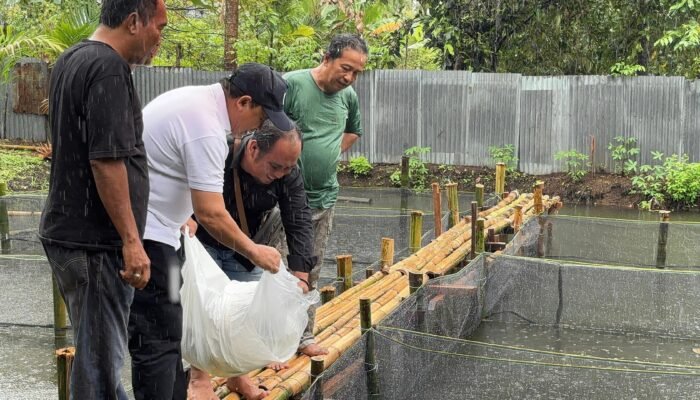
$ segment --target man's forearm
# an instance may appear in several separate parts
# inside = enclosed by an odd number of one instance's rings
[[[359,135],[358,135],[354,133],[347,133],[347,132],[343,134],[341,145],[341,153],[343,153],[350,149],[351,146],[359,139]]]
[[[128,178],[126,167],[122,159],[101,159],[90,161],[92,171],[95,181],[97,190],[104,207],[118,232],[124,244],[139,242],[140,238],[131,206]]]
[[[250,260],[254,250],[254,242],[244,233],[226,210],[219,212],[209,212],[196,214],[197,219],[201,226],[205,228],[210,235],[220,243],[228,247],[241,254]]]

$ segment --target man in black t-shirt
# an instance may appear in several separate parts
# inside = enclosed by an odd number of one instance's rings
[[[150,262],[141,244],[144,228],[148,196],[148,179],[146,155],[141,137],[143,126],[140,103],[132,82],[130,65],[146,63],[155,54],[167,19],[164,0],[103,0],[99,26],[90,38],[66,50],[56,62],[51,77],[49,100],[53,151],[49,192],[40,227],[40,237],[60,290],[67,304],[73,328],[76,351],[70,386],[72,399],[128,399],[120,380],[126,346],[129,309],[136,288],[143,288],[149,280]]]

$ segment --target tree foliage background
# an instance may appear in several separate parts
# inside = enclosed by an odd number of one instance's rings
[[[481,72],[508,72],[529,75],[594,74],[641,75],[680,75],[695,79],[700,73],[700,0],[303,0],[168,0],[169,20],[155,65],[189,67],[204,70],[222,70],[224,63],[225,2],[239,10],[238,34],[234,41],[234,54],[228,54],[239,63],[254,61],[268,64],[281,71],[314,67],[318,62],[332,35],[342,32],[358,32],[368,40],[371,53],[367,68],[404,69],[451,69]],[[38,57],[50,62],[65,48],[88,36],[97,25],[99,6],[97,0],[0,0],[0,65],[4,76],[20,55]]]

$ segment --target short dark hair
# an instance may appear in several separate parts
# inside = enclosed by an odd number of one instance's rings
[[[368,56],[368,48],[364,39],[358,35],[345,33],[343,34],[339,34],[333,37],[325,54],[329,59],[333,60],[341,57],[343,49],[352,49],[362,53]]]
[[[223,78],[218,82],[222,85],[225,93],[231,98],[235,99],[249,94],[245,93],[239,88],[231,82],[231,76]],[[259,105],[252,99],[253,106]]]
[[[111,28],[115,28],[122,24],[129,14],[136,11],[141,20],[144,25],[155,15],[158,0],[103,0],[100,15],[100,23]]]
[[[261,127],[253,131],[251,139],[256,141],[260,150],[260,156],[267,154],[272,148],[276,142],[283,138],[290,138],[294,136],[303,144],[302,136],[297,126],[295,124],[292,130],[288,131],[284,131],[277,128],[269,119],[264,121]]]

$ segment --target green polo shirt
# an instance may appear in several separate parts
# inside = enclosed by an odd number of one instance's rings
[[[361,119],[358,98],[353,88],[348,87],[334,94],[329,95],[320,90],[313,79],[310,70],[298,70],[283,75],[289,84],[284,103],[285,112],[296,122],[303,135],[303,148],[299,162],[310,207],[324,209],[332,207],[336,202],[339,186],[337,179],[337,165],[340,159],[343,133],[353,133],[362,136]]]

